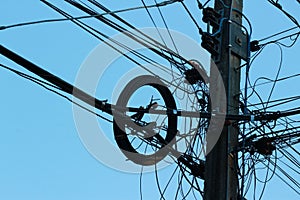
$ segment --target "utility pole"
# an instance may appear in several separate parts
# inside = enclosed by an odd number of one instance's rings
[[[245,53],[244,48],[247,43],[245,35],[243,36],[241,24],[242,22],[242,16],[243,0],[215,0],[214,10],[223,15],[220,21],[221,30],[219,44],[219,59],[215,61],[223,79],[227,97],[227,114],[238,114],[239,112],[240,75],[239,67],[241,62],[241,58],[245,58]],[[226,121],[219,139],[214,148],[210,151],[206,157],[205,174],[204,199],[207,200],[233,200],[240,199],[238,193],[238,177],[237,173],[238,162],[237,153],[233,152],[234,147],[238,146],[238,128],[236,127],[234,122]],[[209,139],[206,143],[210,143]]]

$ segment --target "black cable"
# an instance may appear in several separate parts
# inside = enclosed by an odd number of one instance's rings
[[[178,178],[177,176],[178,182],[175,194],[176,194],[174,198],[176,200],[178,199],[178,195],[181,189],[182,180],[183,178],[181,174],[179,172],[178,174]],[[180,168],[181,170],[181,167]]]
[[[127,12],[135,10],[144,9],[143,5],[138,7],[130,8],[113,11],[108,12],[100,14],[94,15],[88,15],[76,17],[71,18],[73,19],[68,18],[64,18],[50,19],[40,20],[28,22],[19,23],[5,26],[0,26],[0,30],[3,30],[18,27],[27,26],[37,24],[41,24],[55,22],[68,21],[75,20],[92,18],[102,16],[119,13]],[[176,1],[171,1],[167,0],[157,4],[152,5],[148,5],[147,8],[151,8],[160,7],[172,4],[178,2]]]
[[[260,77],[260,79],[264,79],[268,81],[262,83],[256,84],[255,84],[254,88],[255,87],[267,84],[274,82],[275,81],[266,77]],[[284,77],[278,79],[277,82],[283,81],[291,78],[299,77],[300,76],[300,72],[299,74],[295,74]],[[253,89],[253,85],[252,87],[248,87],[247,89]],[[242,88],[242,90],[244,89],[246,88]]]
[[[289,166],[291,165],[285,162],[280,159],[277,160],[281,163],[282,163],[291,170],[298,174],[299,176],[300,174],[300,172],[295,169],[296,168]],[[286,157],[288,160],[294,164],[290,159],[291,158]],[[300,166],[296,166],[299,168],[300,170]]]
[[[153,46],[161,46],[158,48],[162,48],[167,50],[168,51],[172,52],[173,51],[169,49],[165,43],[164,44],[164,45],[161,44],[157,41],[145,34],[141,31],[131,24],[114,13],[110,14],[112,16],[116,19],[130,28],[136,31],[151,41],[154,42],[155,45]],[[87,0],[92,3],[102,10],[104,10],[106,12],[110,12],[110,10],[100,3],[95,0]],[[150,14],[148,6],[147,7],[145,3],[143,3],[143,5],[147,12]],[[154,19],[152,19],[152,23],[153,21],[155,25]],[[157,4],[159,4],[156,1],[154,2]],[[158,7],[157,7],[158,9],[160,8]],[[178,55],[178,52],[177,53]]]
[[[146,5],[144,0],[141,0],[142,3],[150,19],[152,23],[156,29],[161,39],[165,46],[166,46],[166,44],[159,30],[158,31],[158,27],[155,21]]]
[[[263,102],[260,97],[255,90],[255,83],[254,81],[254,86],[252,86],[250,79],[250,78],[248,75],[248,80],[246,80],[244,81],[248,81],[249,85],[252,90],[252,92],[247,96],[249,97],[244,97],[248,99],[254,94],[256,94],[258,98],[259,98],[261,102]],[[256,59],[263,51],[265,47],[264,45],[259,51],[254,54],[249,64],[249,66],[252,66],[252,64]]]
[[[155,74],[131,57],[129,55],[125,54],[119,49],[114,46],[107,41],[105,40],[108,40],[130,52],[137,56],[139,58],[145,61],[150,64],[159,65],[161,65],[160,64],[153,60],[128,47],[104,34],[84,23],[80,21],[76,20],[70,20],[84,30],[86,31],[93,36],[103,42],[110,47],[119,53],[138,66],[139,66],[147,71],[152,74],[156,76],[156,74]],[[70,18],[73,17],[53,5],[45,1],[46,5],[47,5],[59,13],[66,17]],[[169,81],[164,79],[165,82],[171,85],[173,85],[171,81],[170,83]],[[102,37],[100,37],[94,33],[98,34]]]
[[[161,32],[160,32],[156,23],[145,3],[144,0],[141,0],[143,5],[144,6],[147,13],[150,18],[151,21],[155,28],[165,47],[167,47],[167,45],[163,37],[162,36]],[[179,54],[179,52],[176,46],[173,38],[170,32],[166,22],[159,7],[156,9],[158,9],[161,19],[162,19],[166,29],[168,33],[170,38],[171,38],[172,43],[175,48],[177,54]],[[173,72],[172,70],[172,77],[174,80]],[[173,55],[171,55],[172,59],[174,59]],[[157,1],[155,0],[156,5],[157,3]],[[171,70],[172,68],[172,63],[171,65]],[[163,51],[162,52],[163,54]]]
[[[281,153],[283,155],[292,163],[297,167],[300,169],[300,163],[298,159],[294,157],[291,153],[284,149],[279,149],[279,150]]]
[[[146,40],[140,36],[130,31],[116,23],[102,16],[98,16],[100,17],[96,17],[96,19],[100,20],[100,21],[118,31],[125,34],[126,36],[142,45],[156,54],[167,60],[175,65],[178,69],[185,70],[185,69],[181,64],[181,63],[177,61],[172,58],[173,56],[181,60],[181,62],[183,62],[189,64],[188,60],[187,60],[170,49],[166,47],[164,47],[155,40],[154,39]],[[64,0],[79,9],[91,15],[94,15],[98,13],[96,13],[73,0]],[[169,56],[165,54],[161,53],[161,50],[171,55],[172,55],[172,57]],[[146,34],[140,33],[145,37],[149,39],[150,38]],[[41,1],[45,2],[47,1],[43,0]],[[153,46],[155,47],[157,48],[153,48]]]
[[[52,87],[61,91],[64,92],[62,89],[56,86],[54,86],[44,81],[18,71],[11,68],[2,64],[0,64],[0,68],[1,67],[10,71],[18,75],[19,76],[24,78],[39,85],[45,89],[60,96],[64,98],[73,104],[81,108],[102,119],[111,123],[112,123],[112,120],[110,120],[87,108],[74,101],[70,98],[50,88],[51,87]]]
[[[162,192],[162,196],[163,195],[167,192],[166,191],[170,184],[172,180],[175,176],[177,169],[178,171],[179,165],[177,165],[175,169],[173,171],[167,183]]]
[[[262,42],[263,41],[271,38],[282,34],[288,32],[292,30],[298,29],[300,27],[296,26],[291,28],[290,28],[279,32],[266,37],[258,40],[258,42]]]
[[[300,195],[300,183],[291,176],[284,170],[279,166],[275,167],[285,176],[298,188],[297,190],[289,184],[289,187],[293,189],[296,193]],[[269,162],[273,165],[275,165],[273,161],[271,161]]]
[[[211,0],[207,0],[203,5],[200,1],[201,0],[197,0],[198,6],[198,7],[200,10],[204,8]]]
[[[250,79],[248,79],[250,87],[251,89],[252,87],[252,91],[249,95],[247,99],[251,97],[253,94],[257,94],[256,95],[260,101],[261,105],[263,106],[262,110],[264,111],[266,110],[266,106],[268,106],[268,101],[269,101],[273,91],[277,82],[277,81],[282,64],[283,55],[282,53],[282,49],[279,44],[275,43],[279,48],[280,50],[280,59],[279,68],[274,82],[273,83],[272,89],[267,100],[266,105],[260,96],[255,89],[255,86],[258,80],[262,79],[260,78],[259,78],[255,81],[253,87],[250,81]],[[262,51],[265,48],[263,48],[257,53],[256,53],[250,64],[251,66],[252,64],[252,63]]]
[[[94,9],[86,3],[81,0],[78,0],[79,2],[91,10],[94,10],[92,11],[96,12],[95,9]],[[112,14],[111,12],[110,14]]]
[[[298,96],[289,97],[273,100],[269,101],[269,103],[278,103],[267,107],[266,107],[267,109],[270,108],[282,105],[288,103],[295,101],[300,100],[300,95]],[[253,104],[249,104],[250,107],[255,107],[261,105],[261,103],[257,103]],[[264,105],[267,102],[263,102]]]
[[[283,51],[281,47],[281,46],[276,43],[275,44],[279,47],[280,51],[280,61],[276,76],[272,86],[271,91],[270,90],[269,96],[267,100],[266,107],[268,106],[270,99],[272,95],[278,79],[282,66],[283,60]]]
[[[141,166],[141,169],[139,181],[139,188],[140,196],[140,200],[143,200],[143,194],[142,187],[142,183],[143,169],[144,166]]]
[[[290,34],[291,35],[284,36],[278,39],[274,40],[261,44],[259,45],[261,46],[265,46],[269,44],[276,43],[277,43],[282,40],[293,37],[293,36],[297,36],[295,37],[297,38],[293,39],[293,43],[290,45],[285,45],[281,43],[280,43],[281,45],[286,47],[290,47],[294,45],[298,39],[300,34],[300,30],[299,32]]]
[[[175,43],[174,38],[173,38],[169,28],[165,19],[165,18],[162,13],[161,9],[158,7],[157,8],[159,13],[164,25],[167,30],[169,36],[175,49],[177,54],[179,54],[179,52]],[[157,2],[157,0],[153,0],[155,1],[156,4]]]
[[[259,197],[259,200],[261,200],[263,196],[264,192],[266,188],[266,185],[268,181],[267,180],[269,172],[269,168],[268,167],[265,177],[265,181],[263,183],[263,187],[261,193]],[[268,164],[269,166],[269,163]]]
[[[184,9],[187,13],[197,28],[199,33],[200,33],[201,36],[203,33],[203,31],[194,17],[184,2],[182,1],[181,3]]]
[[[156,161],[155,163],[155,177],[158,190],[160,194],[160,199],[165,200],[166,200],[164,197],[164,195],[162,191],[160,186],[158,174]],[[155,158],[156,160],[156,157]]]
[[[286,11],[283,9],[282,5],[279,4],[277,0],[276,2],[273,0],[267,0],[267,1],[277,8],[284,14],[295,24],[300,28],[300,26],[297,20],[291,15]]]
[[[13,69],[10,67],[6,66],[2,64],[0,64],[0,68],[1,67],[10,71],[24,78],[28,78],[32,80],[34,80],[48,86],[52,87],[56,89],[58,89],[62,91],[63,90],[59,87],[50,83],[39,79],[32,76],[26,74],[17,70]]]

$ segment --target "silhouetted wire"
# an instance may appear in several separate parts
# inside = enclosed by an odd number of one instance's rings
[[[147,71],[155,76],[157,75],[154,73],[146,67],[141,64],[134,59],[132,58],[128,55],[123,53],[122,51],[106,41],[105,39],[106,39],[125,49],[134,54],[134,55],[147,62],[150,64],[155,64],[153,65],[159,66],[160,64],[144,55],[137,52],[129,47],[128,47],[104,34],[103,33],[98,31],[86,24],[82,22],[76,20],[72,20],[73,24],[74,23],[83,29],[96,38],[103,42],[110,47],[118,52],[131,61],[136,64],[140,67]],[[53,6],[52,8],[54,9],[61,14],[67,17],[71,17],[68,14]],[[170,85],[173,85],[172,82],[160,77],[161,80],[163,80]],[[102,38],[95,34],[96,33],[100,35],[101,36],[105,38]],[[161,67],[165,67],[163,66],[161,65]]]
[[[152,17],[150,18],[154,19]],[[148,14],[150,14],[149,12]],[[151,20],[153,21],[155,20]],[[164,193],[164,192],[163,191],[163,193]]]
[[[278,151],[280,151],[283,156],[284,156],[292,163],[298,168],[300,169],[300,164],[299,160],[294,157],[291,153],[284,149],[278,149]],[[299,172],[300,171],[296,172],[299,173]]]
[[[135,29],[135,31],[136,31],[145,37],[150,40],[146,40],[140,36],[130,31],[116,23],[108,19],[101,16],[101,18],[97,17],[96,18],[114,29],[122,33],[131,39],[137,42],[147,48],[151,51],[172,63],[176,66],[178,70],[184,70],[185,68],[182,64],[165,54],[160,52],[158,49],[162,50],[163,48],[164,52],[166,52],[179,59],[183,62],[189,64],[189,62],[184,58],[173,51],[167,47],[164,46],[152,38],[140,31],[141,30]],[[73,18],[70,15],[58,8],[52,4],[44,0],[41,1],[56,11],[65,16],[68,17]],[[78,25],[79,20],[70,20],[73,22],[77,22],[76,24]],[[90,11],[91,13],[96,14],[98,14],[92,11]],[[126,23],[127,27],[130,23]],[[119,49],[113,48],[117,51]],[[151,47],[153,46],[157,48],[155,48]],[[121,21],[124,23],[124,20]],[[77,6],[76,2],[75,3]]]
[[[19,76],[24,78],[39,85],[45,89],[62,97],[70,102],[75,105],[102,119],[111,123],[112,123],[112,120],[108,119],[109,118],[104,117],[97,113],[72,100],[72,99],[55,90],[50,88],[51,87],[52,87],[61,91],[62,92],[61,88],[58,87],[48,83],[42,80],[38,79],[34,77],[23,73],[19,71],[13,69],[9,67],[2,64],[0,64],[0,68],[1,67],[10,71],[18,75]]]
[[[178,183],[177,188],[175,194],[176,194],[174,199],[178,199],[179,194],[183,195],[182,194],[182,186],[183,174],[179,173],[178,174]],[[180,168],[181,170],[181,167]]]
[[[202,28],[201,28],[191,12],[187,6],[184,2],[183,0],[181,3],[184,9],[187,13],[190,18],[197,28],[199,33],[200,33],[202,36],[203,32]]]
[[[67,21],[74,20],[85,19],[92,18],[100,16],[104,16],[106,15],[119,13],[132,11],[135,10],[144,9],[144,6],[138,6],[140,7],[129,8],[113,11],[95,15],[88,15],[76,17],[71,18],[73,19],[68,18],[64,18],[50,19],[40,20],[28,22],[19,23],[5,26],[0,26],[0,30],[3,30],[18,27],[28,26],[36,24],[41,24],[55,22]],[[172,4],[178,2],[176,1],[171,1],[167,0],[158,4],[152,5],[148,5],[147,8],[161,7],[164,6]]]
[[[288,159],[292,164],[296,165],[292,167],[290,164],[291,163],[287,163],[283,161],[281,160],[283,159],[278,159],[279,162],[283,164],[288,168],[296,173],[300,175],[300,172],[294,168],[297,167],[300,169],[300,166],[297,166],[297,163],[293,163],[295,162],[290,158],[291,157],[285,156],[287,160]]]
[[[254,169],[254,165],[252,161],[251,156],[248,156],[248,158],[246,158],[245,162],[247,162],[248,172],[246,172],[245,176],[246,174],[245,182],[248,182],[245,184],[247,184],[245,188],[244,195],[243,193],[244,197],[250,190],[251,185],[253,177],[254,170],[252,169]]]
[[[293,33],[289,35],[285,36],[282,37],[275,40],[270,41],[259,45],[261,46],[265,46],[273,43],[277,43],[281,45],[282,46],[289,48],[293,46],[297,41],[299,37],[300,33],[300,30],[299,32]],[[282,44],[284,43],[279,43],[279,41],[289,38],[293,41],[290,45]],[[293,39],[290,38],[294,36],[297,36],[295,37],[297,38]]]
[[[191,185],[187,191],[184,191],[183,185],[182,187],[182,191],[181,189],[182,193],[182,199],[186,199],[190,194],[191,192],[192,194],[193,188]],[[192,183],[194,186],[194,182],[195,178],[192,178]]]
[[[262,198],[266,187],[268,174],[269,174],[269,170],[268,168],[265,176],[265,181],[263,183],[263,187],[261,191],[261,193],[259,197],[259,200],[261,200],[261,198]],[[269,166],[269,163],[268,164]]]
[[[211,0],[207,0],[206,2],[202,4],[200,1],[201,0],[197,0],[198,5],[199,9],[203,9]]]
[[[290,28],[279,32],[263,38],[256,41],[261,42],[263,41],[271,38],[282,34],[288,32],[292,30],[298,29],[300,27],[297,26]]]
[[[160,195],[160,199],[166,200],[164,197],[164,193],[162,192],[160,184],[158,174],[156,161],[154,166],[155,168],[155,178],[158,190]]]
[[[159,36],[166,47],[166,44],[164,39],[161,34],[161,33],[158,29],[158,27],[155,21],[148,8],[147,7],[147,6],[144,0],[141,0],[142,3],[150,19],[152,23],[156,29],[158,34],[159,34]]]
[[[281,47],[281,46],[276,43],[275,44],[279,47],[280,51],[280,60],[277,72],[270,92],[266,103],[266,107],[268,106],[270,99],[272,95],[278,79],[282,66],[283,60],[283,51]]]
[[[244,81],[248,81],[250,87],[248,87],[252,89],[252,92],[250,94],[249,93],[247,97],[243,97],[247,99],[248,99],[254,94],[256,94],[260,101],[261,102],[263,102],[259,94],[256,92],[255,87],[252,86],[250,79],[249,75],[247,80]],[[249,64],[250,67],[252,64],[256,59],[263,51],[265,47],[264,45],[259,51],[254,54]],[[255,85],[255,82],[254,83]]]
[[[283,105],[284,104],[290,103],[296,101],[300,100],[300,96],[294,96],[292,97],[288,97],[274,100],[270,100],[269,103],[269,104],[273,104],[271,105],[266,107],[266,109],[267,109]],[[252,104],[250,102],[248,107],[252,107],[261,105],[263,103],[258,103]],[[264,105],[267,102],[263,102]],[[274,104],[275,103],[277,104]]]
[[[183,70],[187,69],[181,64],[183,63],[187,63],[185,64],[192,65],[186,59],[169,48],[163,45],[146,34],[136,28],[124,20],[120,20],[120,17],[117,18],[119,21],[137,32],[143,36],[143,37],[140,36],[118,24],[102,16],[100,17],[96,17],[96,19],[100,20],[100,21],[114,29],[122,33],[131,39],[137,42],[151,51],[157,54],[163,58],[174,64],[177,68],[179,70]],[[86,11],[84,12],[88,12],[91,14],[98,14],[91,11],[86,8],[85,7]],[[181,61],[179,62],[172,58],[175,57]],[[166,54],[162,53],[161,54],[161,49],[162,51],[168,53]],[[76,3],[74,6],[77,7]],[[169,56],[167,54],[173,55]]]
[[[277,171],[278,171],[292,182],[298,189],[297,189],[290,184],[283,178],[277,173],[275,171],[274,169],[274,174],[278,177],[285,183],[293,190],[299,195],[300,195],[300,183],[292,177],[279,166],[276,166]],[[275,165],[273,161],[271,159],[270,162],[273,165]]]
[[[255,165],[254,164],[253,171],[254,180],[253,193],[253,200],[257,199],[256,198],[256,194],[255,196],[256,193],[256,188],[257,184],[256,180],[257,182],[256,173]]]
[[[300,152],[296,149],[290,144],[288,142],[284,141],[285,142],[285,146],[286,144],[289,148],[291,150],[300,156]],[[286,153],[288,153],[287,150]],[[284,148],[283,150],[285,151]]]
[[[295,24],[300,28],[300,26],[298,22],[293,16],[283,9],[282,4],[281,6],[278,2],[278,0],[276,2],[273,0],[267,0],[267,1],[277,8],[284,14]]]
[[[93,11],[96,12],[96,10],[94,9],[86,3],[81,0],[78,0],[80,3],[88,8]],[[112,14],[111,12],[110,14]],[[107,13],[108,13],[108,12],[107,11]]]
[[[185,179],[189,185],[201,193],[202,196],[201,189],[196,187],[197,186],[194,186],[185,173],[185,172],[189,173],[184,165],[183,167],[182,164],[178,163],[180,168],[181,173],[183,178],[185,178]]]
[[[48,3],[46,4],[48,5],[52,8],[53,8],[57,11],[64,15],[64,16],[68,16],[69,15],[64,12],[60,10],[54,6]],[[131,58],[128,58],[129,57],[125,55],[125,57],[126,57],[135,63],[139,65],[139,66],[143,68],[147,71],[153,74],[150,70],[142,66],[137,62]],[[97,37],[97,36],[90,31],[88,30],[84,27],[82,27],[83,26],[79,24],[80,26],[86,30],[90,33]],[[97,31],[91,28],[91,27],[84,24],[86,26],[94,31]],[[171,85],[172,85],[172,81],[170,82],[169,82],[165,80],[163,80],[167,82]],[[77,23],[74,19],[73,22],[77,24],[79,23],[77,20]],[[119,53],[119,50],[115,48],[113,49],[117,50]],[[172,60],[166,59],[170,62]],[[162,56],[165,58],[167,57]],[[179,54],[178,57],[180,57]],[[179,70],[178,66],[177,67]],[[102,35],[103,37],[103,34]],[[102,40],[103,42],[103,39]]]
[[[160,44],[160,43],[149,36],[145,34],[134,26],[128,22],[117,15],[115,14],[111,14],[113,17],[130,28],[136,31],[151,41],[154,42],[154,46],[158,47],[161,51],[163,54],[163,52],[170,53],[170,54],[173,60],[173,55],[177,55],[175,56],[180,57],[178,51],[175,54],[171,49],[170,50],[164,42],[164,45]],[[108,12],[109,10],[106,8],[100,3],[94,0],[88,0],[97,6],[98,7],[102,9],[103,9]],[[144,5],[146,11],[149,10],[145,4]],[[135,37],[139,38],[136,34]],[[152,42],[152,44],[150,43],[152,46],[153,44]],[[148,43],[150,42],[148,41],[147,41]],[[167,29],[169,32],[168,28]],[[162,50],[164,49],[165,51]],[[131,34],[133,34],[132,32]],[[159,7],[158,8],[159,10]]]
[[[56,89],[62,90],[61,89],[61,88],[48,82],[42,80],[29,75],[22,72],[14,69],[5,65],[1,64],[0,65],[1,67],[10,71],[24,78],[30,78],[30,80],[34,80],[41,83],[42,84],[52,87]]]
[[[255,84],[255,87],[267,84],[274,82],[274,80],[266,77],[261,77],[261,79],[264,79],[268,81],[260,83]],[[277,82],[283,81],[291,78],[299,77],[300,75],[300,74],[295,74],[287,76],[279,78],[278,78]],[[254,87],[252,86],[253,87],[249,87],[246,89],[251,89]],[[242,90],[244,89],[243,87]]]
[[[282,66],[283,54],[282,49],[279,44],[275,43],[279,48],[280,50],[280,61],[276,76],[274,81],[273,84],[272,88],[269,94],[269,96],[267,100],[264,105],[264,102],[260,96],[257,92],[255,88],[257,81],[261,79],[261,77],[255,80],[254,85],[251,84],[250,79],[248,80],[249,82],[250,87],[252,90],[253,91],[249,94],[248,98],[252,96],[253,94],[257,94],[256,95],[260,101],[262,108],[260,108],[264,111],[266,111],[266,106],[268,106],[268,102],[270,99],[272,95],[274,89],[278,80],[278,77]],[[252,60],[250,64],[252,64],[252,63],[262,51],[265,48],[263,48],[257,53],[256,53]]]
[[[164,45],[167,46],[167,45],[164,38],[163,37],[160,30],[159,30],[157,25],[154,19],[146,5],[144,1],[145,0],[141,0],[143,5],[144,5],[146,11],[148,15],[149,16],[152,23],[156,29],[157,32]],[[177,53],[178,55],[179,53],[179,52],[176,46],[173,38],[170,32],[163,16],[159,7],[157,8],[164,23],[165,27],[167,30],[173,44],[173,46],[174,46]],[[171,66],[171,72],[173,81],[171,82],[174,82],[174,77],[172,65],[170,62]],[[170,56],[174,59],[173,55]],[[163,53],[163,50],[160,51]],[[155,3],[157,3],[156,0]]]
[[[275,86],[275,82],[276,83],[281,79],[278,79],[278,77],[279,73],[278,72],[276,78],[271,82],[274,82],[273,86],[271,91],[267,102],[262,102],[264,103],[263,104],[267,103],[265,104],[269,105],[267,104],[271,102],[270,101],[271,95]],[[36,78],[32,77],[27,77],[27,79],[37,83],[38,84],[47,89],[45,85],[42,84],[46,84],[46,82],[42,82],[42,80],[37,80]],[[72,100],[65,96],[58,93],[58,95],[59,95],[67,99],[73,103],[76,103],[72,101]],[[53,90],[49,88],[48,88],[48,90],[56,93],[57,92]],[[19,75],[25,78],[26,78],[25,75],[21,75],[21,71],[20,74],[16,73]],[[94,114],[98,115],[99,114],[95,113],[92,111],[86,110]],[[182,190],[182,181],[181,181],[180,186],[181,186],[181,192]],[[184,173],[183,173],[181,177],[181,179],[182,180]],[[73,20],[71,19],[63,19],[66,20]],[[49,86],[53,87],[54,86],[50,84]],[[18,25],[14,26],[11,27],[17,27]],[[267,44],[262,44],[264,45],[269,44],[269,43],[265,43]],[[266,106],[265,108],[269,108],[270,107]],[[299,36],[299,33],[297,33],[297,36]],[[292,35],[291,35],[287,37],[294,36]],[[282,39],[284,39],[288,36],[284,36],[286,37]],[[274,43],[274,41],[271,42],[269,42],[272,43]],[[93,16],[88,16],[91,17],[95,17]],[[275,173],[275,170],[272,171]],[[163,195],[164,193],[165,192],[161,193]],[[275,41],[276,42],[279,40],[277,40]],[[11,70],[11,71],[15,72],[12,70]],[[157,181],[159,180],[157,179],[156,179]],[[255,84],[254,87],[255,89]],[[60,88],[55,88],[58,89]],[[87,108],[82,108],[85,109]],[[209,2],[208,0],[207,2]],[[75,19],[74,17],[73,19]],[[8,27],[9,29],[9,26]],[[268,171],[267,172],[268,174]],[[193,181],[192,182],[193,184]]]
[[[276,81],[275,82],[279,81],[276,79]],[[269,102],[269,101],[266,101]],[[278,78],[278,77],[277,77]],[[271,95],[270,95],[271,96]],[[181,189],[182,189],[182,188]]]
[[[157,9],[159,13],[161,19],[162,19],[164,26],[165,27],[172,42],[173,47],[174,47],[177,54],[179,54],[179,52],[176,44],[175,43],[174,39],[171,33],[167,23],[163,14],[160,8],[158,6]],[[155,3],[157,3],[157,0],[154,0]]]
[[[171,183],[172,179],[176,176],[175,175],[177,172],[179,168],[179,165],[177,165],[175,169],[173,171],[167,183],[164,187],[163,192],[162,190],[162,194],[163,196],[166,192]]]
[[[143,200],[143,196],[142,183],[143,171],[143,167],[145,166],[141,166],[141,169],[139,179],[139,188],[140,196],[140,200]]]
[[[268,158],[267,170],[266,174],[265,179],[263,182],[263,187],[260,195],[259,200],[261,200],[265,191],[266,187],[266,184],[272,179],[275,174],[275,172],[274,174],[277,164],[277,151],[275,151],[275,162],[272,163],[274,163],[274,167],[272,171],[271,169],[272,175],[271,173],[270,178],[269,176],[268,178],[270,169],[269,165],[271,161],[271,158]]]
[[[295,184],[298,184],[294,181],[296,180],[290,179],[292,177],[289,176],[288,178]],[[285,180],[284,182],[289,185],[291,184],[288,184]],[[287,157],[290,161],[292,160]],[[293,164],[295,164],[294,161]],[[294,127],[297,128],[299,127]],[[278,133],[280,132],[279,130]],[[274,166],[274,161],[273,164]],[[282,137],[281,135],[280,137]],[[280,149],[279,148],[279,150],[280,150]],[[274,170],[275,172],[275,169]],[[286,174],[285,173],[285,175],[286,175]],[[248,183],[249,185],[249,182]]]

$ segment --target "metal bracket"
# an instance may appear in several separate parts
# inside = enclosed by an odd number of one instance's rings
[[[242,59],[246,61],[248,57],[248,48],[247,37],[246,33],[243,32],[241,28],[242,27],[237,24],[233,23],[230,25],[231,29],[231,43],[232,53],[233,53]]]

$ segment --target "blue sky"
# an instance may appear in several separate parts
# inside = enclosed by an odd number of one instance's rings
[[[121,199],[126,200],[139,198],[139,174],[129,174],[112,169],[104,165],[91,156],[80,141],[73,118],[72,106],[69,102],[31,82],[0,68],[1,111],[0,120],[1,124],[0,145],[0,155],[1,159],[0,172],[0,199],[15,200],[86,199],[90,200],[99,199]],[[47,70],[72,83],[75,81],[76,75],[82,63],[99,42],[70,22],[57,22],[9,29],[1,31],[0,40],[1,44],[16,52]],[[265,1],[257,0],[245,0],[244,7],[245,15],[250,19],[253,29],[253,39],[259,39],[294,26],[284,15]],[[24,1],[14,0],[6,1],[2,0],[0,10],[0,26],[43,19],[62,17],[38,1],[30,0]],[[251,67],[251,81],[260,76],[266,76],[272,78],[276,75],[279,59],[279,52],[277,46],[269,46]],[[186,14],[176,6],[171,6],[164,10],[171,28],[188,35],[196,41],[200,43],[200,37],[192,23],[186,21]],[[280,199],[289,197],[284,199],[298,199],[296,194],[275,177],[268,185],[263,199]],[[281,76],[299,73],[298,62],[300,47],[299,41],[292,49],[284,49],[284,58]],[[274,92],[274,97],[299,95],[298,86],[300,80],[296,78],[292,81],[278,86]],[[146,174],[143,183],[143,199],[154,199],[157,194],[155,179],[153,174]],[[125,14],[126,19],[131,20],[139,27],[151,26],[151,22],[147,17],[145,12],[139,12]],[[141,5],[140,1],[121,1],[117,3],[106,0],[101,2],[112,10]],[[281,5],[300,21],[300,4],[292,0]],[[97,93],[100,99],[108,98],[110,91],[105,86],[114,84],[116,80],[111,80],[108,75]],[[78,16],[83,14],[61,1],[52,1],[56,5]],[[202,26],[205,27],[201,20],[201,14],[195,6],[195,1],[189,1],[188,4]],[[2,63],[24,72],[27,72],[20,67],[1,56]],[[104,122],[100,122],[109,136],[113,135],[111,127]],[[116,34],[102,25],[96,25],[111,35]],[[270,91],[269,87],[261,88],[261,92]]]

